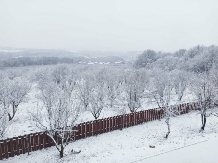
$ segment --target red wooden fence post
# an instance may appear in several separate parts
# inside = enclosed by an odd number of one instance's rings
[[[146,118],[146,122],[148,122],[149,121],[148,110],[145,111]]]
[[[92,136],[92,124],[93,123],[89,122],[89,136]]]
[[[13,138],[10,139],[10,144],[11,156],[9,157],[14,157],[14,151]]]
[[[37,147],[39,151],[41,148],[41,133],[39,131],[38,136],[38,142]]]
[[[98,125],[98,120],[95,120],[95,125],[94,123],[95,127],[95,130],[94,131],[95,135],[98,135],[98,127],[99,123]]]
[[[81,137],[84,138],[86,137],[86,123],[84,123],[86,122],[82,123],[82,133]]]
[[[138,119],[137,115],[138,116],[137,112],[134,112],[134,125],[137,125],[137,117]]]
[[[116,116],[115,118],[116,124],[116,128],[114,129],[118,130],[119,128],[119,119],[118,118],[120,117]]]
[[[100,133],[98,134],[102,134],[103,132],[103,119],[100,119],[100,124],[99,129],[100,127]]]
[[[124,123],[124,128],[127,128],[128,126],[128,115],[126,113],[125,115],[124,118],[125,116]]]
[[[5,158],[8,158],[8,149],[7,140],[4,140],[3,142],[4,148]]]
[[[99,133],[99,127],[100,123],[99,125],[99,120],[96,120],[96,129],[95,127],[96,135],[100,134]]]
[[[130,126],[134,126],[134,114],[132,113],[130,113]]]
[[[47,144],[48,142],[47,146],[49,147],[53,146],[52,145],[51,139],[48,135],[47,133]]]
[[[97,128],[98,134],[101,134],[101,120],[100,118],[97,122],[98,126]]]
[[[19,155],[19,148],[18,141],[18,137],[14,137],[13,139],[14,139],[15,153],[15,155]]]
[[[105,120],[105,132],[109,132],[109,121],[107,117]]]
[[[39,148],[40,150],[43,149],[43,134],[44,133],[40,132],[40,137]],[[29,140],[29,139],[28,138],[28,140]]]
[[[144,112],[142,110],[140,113],[140,119],[141,123],[140,121],[141,125],[144,121]]]
[[[134,125],[138,125],[138,113],[136,112],[134,112]]]
[[[102,133],[105,133],[105,124],[106,126],[105,122],[106,123],[105,119],[106,118],[102,119]]]
[[[113,119],[113,130],[116,130],[116,117],[111,118]]]
[[[103,133],[104,133],[108,132],[106,130],[107,126],[106,128],[107,119],[105,118],[104,118],[103,123]]]
[[[21,136],[22,144],[22,154],[25,154],[25,143],[26,145],[25,141],[24,136]]]
[[[86,122],[85,125],[85,132],[86,130],[85,134],[85,138],[89,136],[89,122]]]
[[[147,116],[149,122],[150,120],[150,110],[151,109],[147,110]]]
[[[26,135],[27,148],[28,156],[30,151],[31,151],[31,149],[30,145],[31,147],[30,142],[30,134]]]
[[[111,116],[109,119],[109,131],[113,131],[113,120]]]
[[[78,132],[77,133],[77,140],[81,139],[81,124],[78,124],[77,127]]]
[[[125,115],[122,115],[121,118],[121,129],[125,128],[124,127],[124,123]]]
[[[3,142],[1,140],[0,143],[0,160],[3,160],[3,149],[2,151],[3,145],[2,147]]]
[[[150,121],[153,121],[153,110],[151,109],[149,109],[150,119]]]
[[[89,136],[93,136],[93,122],[91,120],[89,123]]]
[[[47,148],[47,136],[45,132],[43,134],[43,148]],[[31,146],[30,139],[30,134],[29,136],[29,151],[31,151],[31,149],[30,144]]]
[[[37,140],[35,132],[33,135],[33,148],[35,152],[36,150],[36,142]]]
[[[158,118],[157,108],[154,109],[155,115],[155,120],[159,119]]]
[[[155,120],[155,113],[153,108],[151,111],[152,121]]]
[[[96,128],[96,121],[94,121],[96,120],[92,121],[92,136],[96,135],[96,130],[95,132]]]

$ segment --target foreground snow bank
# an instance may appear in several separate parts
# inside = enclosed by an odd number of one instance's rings
[[[26,154],[3,160],[4,163],[21,163],[25,162],[36,163],[52,163],[61,162],[65,163],[69,162],[86,163],[91,163],[102,162],[107,163],[132,162],[143,161],[143,159],[149,157],[174,150],[177,153],[177,160],[172,162],[185,162],[180,160],[185,157],[189,160],[194,157],[198,158],[192,154],[187,155],[179,154],[181,150],[175,150],[193,144],[205,141],[205,144],[210,143],[210,140],[218,140],[218,118],[214,116],[210,116],[207,120],[205,131],[202,133],[198,133],[201,126],[201,122],[200,115],[195,111],[188,114],[179,116],[171,119],[171,132],[168,139],[164,138],[167,128],[164,120],[151,122],[129,128],[100,135],[71,143],[66,147],[64,159],[59,159],[59,154],[55,148],[53,147],[39,151],[31,152],[29,156]],[[198,162],[201,162],[201,156],[204,151],[201,147],[195,149],[195,152],[199,155],[199,159]],[[213,154],[216,152],[215,145],[210,147],[209,151]],[[71,149],[81,150],[81,153],[77,154],[72,154]],[[153,162],[160,162],[162,158],[158,159]],[[155,146],[155,148],[149,148],[149,145]],[[173,153],[169,156],[175,157]],[[149,159],[144,160],[146,163]],[[214,110],[218,112],[218,108]]]

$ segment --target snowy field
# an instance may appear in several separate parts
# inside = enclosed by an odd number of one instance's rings
[[[53,147],[34,152],[31,152],[29,156],[26,154],[0,161],[4,163],[50,163],[69,163],[73,162],[80,163],[121,163],[119,162],[127,163],[136,162],[140,163],[145,162],[155,162],[168,163],[172,162],[183,163],[192,162],[193,159],[199,163],[205,163],[205,157],[210,156],[206,162],[214,163],[218,163],[218,156],[214,154],[217,150],[217,146],[212,144],[218,142],[218,117],[212,115],[207,118],[207,122],[204,133],[198,133],[201,126],[201,118],[197,111],[192,111],[191,113],[171,118],[171,132],[167,140],[164,137],[167,131],[167,127],[164,121],[164,119],[146,123],[136,126],[104,134],[70,143],[65,149],[65,154],[63,158],[59,160],[59,154],[55,147]],[[71,149],[81,150],[81,153],[77,154],[72,154]],[[149,145],[156,147],[154,148],[149,148]],[[188,151],[193,153],[185,155]],[[170,162],[168,157],[173,157]],[[217,108],[213,111],[218,112]]]

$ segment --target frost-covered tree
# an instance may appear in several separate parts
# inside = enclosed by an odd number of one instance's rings
[[[145,89],[144,85],[144,81],[145,81],[144,77],[140,71],[141,70],[129,70],[124,73],[124,85],[123,96],[123,100],[127,103],[128,109],[129,107],[130,112],[135,112],[141,107]]]
[[[158,68],[163,69],[161,70],[171,71],[177,68],[178,66],[179,61],[180,63],[180,58],[175,57],[171,54],[170,54],[165,55],[167,56],[161,57],[151,66],[149,67],[154,68]]]
[[[165,138],[169,138],[168,137],[170,133],[170,119],[172,116],[176,116],[178,113],[177,111],[173,109],[170,104],[172,100],[171,101],[172,95],[172,89],[173,87],[172,82],[171,75],[169,72],[161,70],[162,69],[154,69],[152,72],[152,79],[150,80],[151,84],[150,91],[151,95],[150,98],[153,98],[156,102],[159,107],[159,108],[164,110],[164,114],[166,125],[167,123],[168,130],[166,134]]]
[[[60,158],[62,158],[64,153],[64,149],[65,147],[68,143],[70,136],[74,131],[72,129],[77,118],[80,112],[80,107],[78,101],[75,101],[75,98],[72,98],[72,94],[68,94],[70,93],[66,91],[69,89],[67,87],[63,89],[58,84],[51,81],[44,85],[40,87],[39,86],[40,92],[40,93],[37,97],[42,101],[43,105],[43,107],[41,107],[37,108],[37,112],[36,113],[32,113],[33,120],[35,121],[36,126],[40,128],[41,130],[46,132],[48,135],[53,141],[56,147],[60,154]],[[60,140],[60,145],[54,138],[55,134]]]
[[[31,78],[31,81],[34,82],[40,83],[40,85],[43,84],[43,83],[48,81],[51,80],[52,76],[51,78],[51,71],[50,69],[52,68],[44,67],[38,67],[40,68],[36,68],[38,69],[34,71],[33,69],[33,72],[30,78]]]
[[[201,53],[205,48],[204,46],[198,45],[196,46],[195,46],[191,48],[184,53],[184,55],[186,59],[186,60],[191,59],[195,57]]]
[[[198,100],[200,112],[202,125],[200,131],[203,131],[205,128],[207,116],[209,116],[209,114],[207,114],[208,109],[212,108],[214,104],[215,92],[215,88],[212,82],[212,79],[210,74],[208,73],[199,73],[201,74],[196,74],[195,77],[193,76],[192,86],[191,88],[192,90],[195,94]]]
[[[214,87],[214,95],[215,93],[214,101],[217,107],[218,105],[218,65],[215,65],[211,68],[210,73],[210,80]]]
[[[177,51],[173,54],[175,57],[179,57],[179,58],[183,57],[185,53],[187,50],[185,49],[181,49]]]
[[[165,92],[170,92],[172,88],[172,84],[170,78],[169,72],[162,70],[158,68],[154,69],[150,72],[152,73],[150,77],[151,77],[150,83],[151,85],[150,89],[151,97],[152,99],[153,97],[160,108],[164,100],[165,94]]]
[[[198,58],[196,58],[195,66],[198,71],[196,72],[209,72],[210,70],[213,66],[218,64],[218,47],[216,46],[208,46],[210,47],[205,47],[204,49],[200,54]]]
[[[65,81],[69,73],[69,70],[67,66],[65,65],[59,65],[55,66],[51,73],[51,75],[52,79],[55,83],[60,84]]]
[[[145,51],[140,55],[138,57],[136,61],[135,62],[135,67],[141,68],[139,67],[145,67],[149,64],[153,63],[154,62],[158,59],[158,55],[155,51],[151,50],[147,50]]]
[[[14,78],[23,76],[24,71],[23,73],[22,71],[24,70],[20,68],[9,68],[11,69],[6,69],[5,72],[6,76],[11,80],[15,79]]]
[[[106,77],[105,76],[106,81],[105,81],[107,93],[107,97],[109,102],[110,107],[113,108],[114,106],[115,101],[116,101],[121,94],[122,92],[123,79],[121,73],[123,72],[121,71],[120,71],[114,68],[111,68],[107,70],[105,75]]]
[[[90,93],[90,98],[89,109],[92,114],[96,120],[99,116],[100,116],[101,112],[105,106],[106,104],[106,97],[105,80],[105,70],[103,69],[99,70],[97,70],[94,75],[92,89]]]
[[[5,132],[6,129],[8,125],[8,117],[7,119],[8,113],[10,102],[10,86],[8,84],[10,80],[6,78],[4,78],[0,80],[0,136],[2,137]]]
[[[2,137],[5,132],[10,120],[12,120],[17,110],[18,105],[24,100],[24,97],[29,90],[29,85],[26,85],[25,81],[23,81],[18,77],[11,75],[13,76],[8,76],[8,74],[2,73],[0,75],[0,137],[1,135]]]
[[[29,82],[23,78],[17,77],[12,80],[8,81],[11,83],[8,83],[10,88],[10,106],[8,112],[9,121],[11,121],[14,117],[17,111],[19,104],[25,100],[25,97],[30,90],[31,86]]]
[[[82,104],[85,111],[87,110],[90,102],[90,97],[91,99],[90,95],[92,91],[93,87],[93,85],[94,77],[91,75],[87,73],[82,73],[82,74],[78,82],[77,86],[78,94],[78,98],[80,99],[81,103]]]
[[[7,110],[7,109],[2,102],[0,105],[0,137],[3,137],[4,134],[8,125]]]
[[[204,72],[209,71],[213,64],[218,53],[217,52],[216,47],[210,47],[200,46],[198,45],[186,51],[184,55],[184,60],[183,67],[184,69],[189,71],[193,71],[197,73],[201,73]]]
[[[171,72],[172,82],[172,84],[178,97],[178,100],[181,101],[185,91],[186,90],[188,86],[190,81],[191,75],[190,73],[183,70],[181,70],[175,69],[175,70]]]
[[[90,95],[90,102],[89,109],[92,114],[96,120],[97,119],[98,119],[105,105],[105,95],[103,93],[101,88],[99,88],[95,87],[95,89],[94,87]]]

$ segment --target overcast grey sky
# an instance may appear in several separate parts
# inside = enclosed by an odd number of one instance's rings
[[[207,46],[213,44],[217,45],[218,41],[218,0],[0,0],[0,47],[37,48],[55,49],[86,50],[113,51],[126,51],[151,49],[161,51],[174,51],[183,48],[188,49],[198,44]]]

